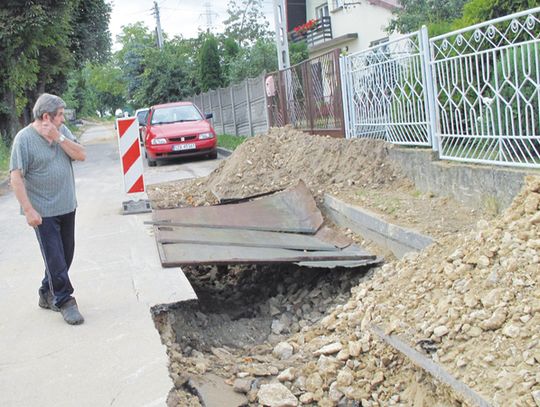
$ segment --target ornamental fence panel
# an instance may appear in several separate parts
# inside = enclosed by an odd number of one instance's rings
[[[430,39],[431,63],[435,81],[435,91],[438,122],[438,138],[440,157],[445,159],[526,167],[540,167],[540,7],[479,24]]]
[[[347,125],[347,138],[362,137],[381,139],[397,144],[428,146],[432,145],[432,127],[428,94],[429,82],[426,73],[426,61],[427,41],[423,40],[428,35],[424,27],[423,31],[419,31],[388,42],[383,43],[363,51],[342,57],[345,114]]]

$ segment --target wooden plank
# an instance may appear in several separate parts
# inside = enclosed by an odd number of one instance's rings
[[[187,226],[256,230],[314,234],[321,226],[323,222],[322,216],[309,190],[301,180],[298,185],[294,187],[270,196],[243,203],[223,205],[154,210],[152,224],[156,225]]]
[[[332,244],[321,241],[317,237],[303,234],[248,230],[244,229],[185,227],[155,226],[154,228],[157,241],[164,244],[175,243],[201,244],[252,247],[282,248],[286,249],[318,251],[337,251],[340,249]]]
[[[372,323],[371,330],[385,342],[403,354],[415,364],[430,374],[436,379],[444,383],[450,387],[460,396],[480,407],[491,407],[491,404],[464,383],[458,380],[447,372],[439,365],[432,360],[426,357],[399,339],[394,335],[390,336],[385,334],[382,329]]]
[[[375,261],[376,257],[360,248],[351,247],[341,251],[304,251],[273,248],[244,247],[215,245],[178,243],[166,244],[158,243],[162,267],[173,267],[185,265],[232,264],[253,264],[292,263],[305,261],[334,260],[358,260]]]

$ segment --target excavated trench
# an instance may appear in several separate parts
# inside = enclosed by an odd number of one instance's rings
[[[154,310],[154,320],[165,344],[170,358],[170,372],[175,384],[168,401],[169,406],[186,406],[190,405],[221,406],[256,405],[254,396],[259,386],[277,373],[276,362],[270,363],[266,360],[253,361],[254,369],[245,373],[239,371],[247,370],[233,367],[246,363],[246,355],[253,354],[252,350],[257,349],[257,354],[271,354],[273,347],[290,335],[296,333],[320,320],[334,305],[343,304],[350,298],[350,289],[369,276],[370,267],[350,269],[343,268],[329,269],[300,267],[292,265],[243,265],[239,266],[191,266],[182,268],[197,294],[198,300],[182,302],[168,308]],[[250,388],[234,392],[232,384],[237,374],[253,377]]]

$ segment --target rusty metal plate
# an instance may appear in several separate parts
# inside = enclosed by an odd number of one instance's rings
[[[219,228],[207,228],[183,226],[154,226],[155,234],[157,242],[162,244],[179,243],[205,244],[210,245],[277,248],[301,250],[336,251],[340,250],[339,244],[343,242],[338,240],[337,245],[330,243],[327,235],[323,236],[327,238],[326,242],[317,237],[326,228],[322,228],[313,236],[302,234],[262,231],[241,229]]]
[[[323,222],[322,215],[316,205],[315,201],[306,185],[301,180],[297,186],[275,194],[248,202],[233,204],[210,206],[154,210],[152,223],[159,225],[182,226],[194,226],[216,228],[245,229],[254,230],[313,234],[319,229]]]
[[[251,247],[217,245],[199,244],[177,243],[166,244],[158,243],[158,248],[163,267],[173,267],[187,265],[250,264],[271,264],[304,262],[308,261],[365,260],[374,261],[377,257],[356,246],[350,246],[347,250],[335,251],[308,251],[273,248]]]

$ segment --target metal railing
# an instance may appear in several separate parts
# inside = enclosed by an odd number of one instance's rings
[[[347,137],[362,137],[381,138],[397,144],[431,146],[444,159],[527,167],[540,168],[540,8],[536,8],[428,39],[426,29],[345,57],[341,57],[345,124]]]
[[[267,95],[268,114],[270,126],[282,126],[289,123],[296,128],[312,133],[319,133],[342,137],[344,136],[341,83],[339,61],[339,50],[335,50],[303,62],[285,70],[269,74],[267,80],[273,82],[271,87],[275,90],[271,95]]]
[[[382,139],[398,144],[431,146],[431,125],[427,102],[427,90],[428,86],[424,56],[426,49],[426,43],[423,39],[420,31],[395,40],[383,43],[364,51],[342,57],[345,113],[348,137],[365,137]]]
[[[289,34],[291,41],[294,42],[306,41],[309,46],[313,46],[320,43],[331,40],[333,38],[332,34],[331,17],[327,16],[317,19],[314,27],[307,31],[303,33],[298,33],[292,30]]]
[[[432,65],[435,76],[437,111],[439,122],[439,143],[440,157],[446,159],[505,165],[540,167],[540,115],[539,108],[540,86],[540,7],[473,26],[431,39]]]

